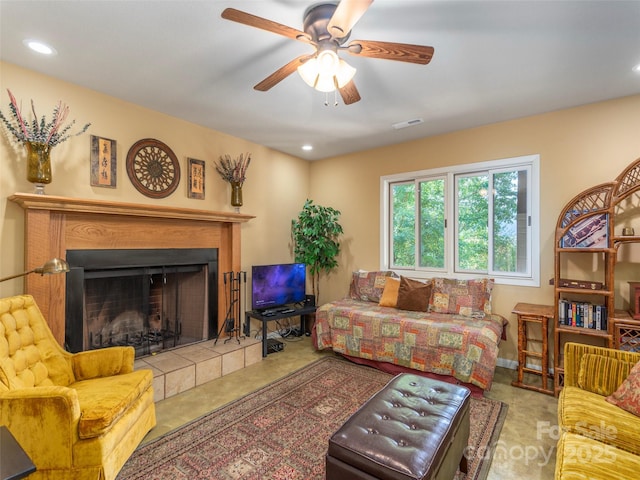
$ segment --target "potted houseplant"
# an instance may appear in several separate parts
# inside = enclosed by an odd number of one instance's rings
[[[219,162],[214,162],[214,167],[223,180],[227,181],[232,186],[231,199],[231,205],[238,210],[243,204],[242,191],[242,187],[246,179],[246,173],[251,161],[251,153],[240,154],[238,158],[232,159],[230,155],[220,156]]]
[[[294,248],[295,261],[306,264],[311,275],[311,282],[312,292],[317,301],[319,294],[319,279],[321,273],[328,273],[338,265],[336,258],[340,251],[339,236],[343,233],[343,229],[338,220],[341,212],[332,208],[314,204],[312,200],[307,199],[302,210],[296,219],[292,219],[292,233]]]
[[[90,127],[89,122],[79,131],[73,135],[70,131],[75,123],[75,119],[65,125],[66,120],[69,113],[69,107],[60,101],[54,108],[51,118],[48,122],[45,116],[38,118],[33,101],[31,101],[32,120],[26,120],[13,94],[7,89],[10,100],[9,109],[10,113],[6,115],[0,111],[0,118],[8,134],[16,141],[24,145],[27,151],[27,180],[36,185],[35,193],[44,194],[44,185],[50,183],[52,179],[50,157],[51,149],[57,145],[67,140],[72,136],[83,134]]]

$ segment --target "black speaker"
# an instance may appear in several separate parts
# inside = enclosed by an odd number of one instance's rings
[[[315,295],[306,295],[305,298],[305,306],[315,306]]]

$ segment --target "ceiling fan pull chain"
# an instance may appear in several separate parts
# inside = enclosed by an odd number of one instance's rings
[[[337,107],[338,105],[338,89],[334,90],[334,107]]]
[[[328,92],[325,92],[325,97],[324,106],[328,106],[329,105],[328,96]]]

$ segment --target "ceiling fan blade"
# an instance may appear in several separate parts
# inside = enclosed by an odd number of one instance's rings
[[[399,43],[375,41],[354,40],[345,48],[350,54],[373,58],[378,58],[426,65],[431,61],[434,51],[434,47]]]
[[[293,73],[297,70],[297,68],[311,58],[315,56],[315,53],[310,55],[303,55],[296,58],[285,65],[254,86],[254,89],[260,91],[267,91]]]
[[[374,0],[342,0],[338,5],[328,24],[327,29],[333,39],[339,39],[347,36],[353,27],[367,10]]]
[[[306,43],[311,43],[312,39],[308,34],[288,26],[260,17],[232,8],[226,8],[221,15],[222,18],[271,32],[296,40],[302,41]]]
[[[341,96],[345,105],[349,105],[357,102],[362,100],[353,80],[351,80],[345,85],[341,88],[339,90]]]

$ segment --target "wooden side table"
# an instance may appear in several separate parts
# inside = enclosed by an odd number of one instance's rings
[[[518,317],[518,374],[517,381],[512,382],[513,386],[524,388],[547,394],[554,395],[553,388],[548,388],[548,383],[552,378],[549,373],[548,340],[549,333],[548,328],[549,319],[554,319],[554,306],[523,303],[518,303],[512,311]],[[524,383],[524,373],[537,375],[541,376],[541,386]],[[529,357],[539,359],[541,364],[541,370],[525,366]],[[533,338],[529,335],[531,327],[537,327],[540,331],[540,338]],[[541,351],[534,351],[529,349],[531,344],[541,344]]]

